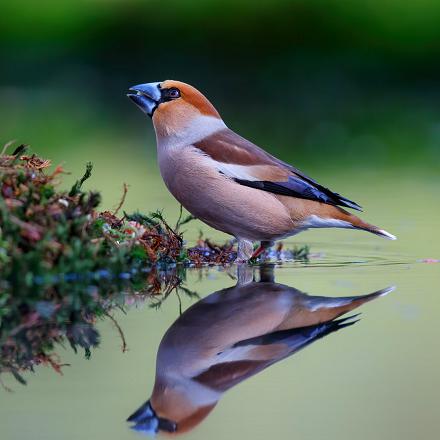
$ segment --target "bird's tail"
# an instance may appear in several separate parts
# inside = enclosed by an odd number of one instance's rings
[[[396,240],[396,237],[392,234],[381,228],[364,221],[355,215],[339,207],[335,206],[325,205],[325,211],[321,211],[317,219],[316,224],[312,224],[312,227],[328,227],[351,228],[364,230],[387,239],[392,240]]]
[[[364,230],[370,232],[374,234],[390,240],[396,240],[397,237],[383,229],[374,225],[368,224],[370,223],[365,222],[358,217],[354,215],[347,213],[348,215],[347,221],[352,224],[354,228]]]

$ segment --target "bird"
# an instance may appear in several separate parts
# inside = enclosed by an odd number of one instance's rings
[[[237,262],[245,262],[263,252],[277,240],[292,236],[309,228],[347,228],[367,231],[387,239],[396,240],[395,236],[381,228],[365,222],[344,208],[362,211],[360,205],[325,187],[296,168],[272,155],[228,128],[213,104],[196,88],[183,82],[172,80],[140,84],[129,88],[127,95],[144,113],[151,117],[155,131],[160,172],[167,188],[180,204],[194,216],[210,226],[235,237],[238,243]],[[254,242],[261,242],[258,248],[254,253]]]
[[[292,287],[263,278],[259,280],[241,284],[212,293],[187,309],[170,327],[162,338],[157,352],[155,381],[150,398],[127,419],[133,429],[154,435],[159,432],[185,433],[201,423],[211,412],[226,391],[329,334],[358,322],[357,315],[336,319],[366,303],[391,292],[394,286],[365,295],[345,297],[310,296]]]

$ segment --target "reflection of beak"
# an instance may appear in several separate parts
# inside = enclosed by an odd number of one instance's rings
[[[134,93],[128,93],[127,96],[146,114],[151,117],[159,104],[161,99],[160,82],[150,83],[137,85],[130,88],[129,91]]]
[[[157,434],[160,431],[175,432],[177,428],[177,424],[169,420],[158,417],[152,407],[149,400],[134,413],[126,421],[135,423],[131,429],[142,432],[146,434],[153,435]]]

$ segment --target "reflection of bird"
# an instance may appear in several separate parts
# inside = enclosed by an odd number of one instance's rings
[[[156,379],[151,398],[127,420],[134,423],[133,429],[151,433],[162,431],[182,433],[191,429],[202,421],[214,407],[225,391],[280,360],[289,356],[325,335],[354,323],[350,318],[335,320],[339,316],[352,310],[368,301],[388,293],[391,289],[385,289],[365,296],[335,298],[315,296],[309,296],[291,287],[271,282],[253,282],[216,292],[201,300],[186,311],[172,324],[161,341],[157,356]]]
[[[396,238],[382,229],[367,223],[338,206],[360,210],[360,206],[319,184],[295,168],[270,155],[260,148],[227,128],[217,111],[204,95],[190,85],[181,82],[168,80],[161,83],[150,83],[132,87],[128,96],[146,113],[152,117],[157,139],[159,165],[162,176],[169,190],[186,209],[210,226],[235,236],[239,243],[239,260],[247,260],[252,254],[252,241],[262,241],[262,249],[270,245],[273,240],[292,235],[309,228],[336,227],[362,229],[392,240]]]

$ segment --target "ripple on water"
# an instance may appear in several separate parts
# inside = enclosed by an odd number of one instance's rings
[[[288,250],[293,247],[287,243],[285,246],[286,250],[279,252],[272,250],[269,255],[270,260],[279,265],[290,267],[332,267],[355,266],[369,266],[373,267],[384,266],[393,266],[416,263],[418,261],[414,257],[400,253],[390,252],[381,247],[380,249],[375,245],[371,245],[359,243],[356,244],[347,242],[339,243],[321,243],[317,242],[309,244],[310,252],[307,260],[296,260],[292,259],[292,253]],[[303,246],[303,244],[297,242],[296,246]]]

